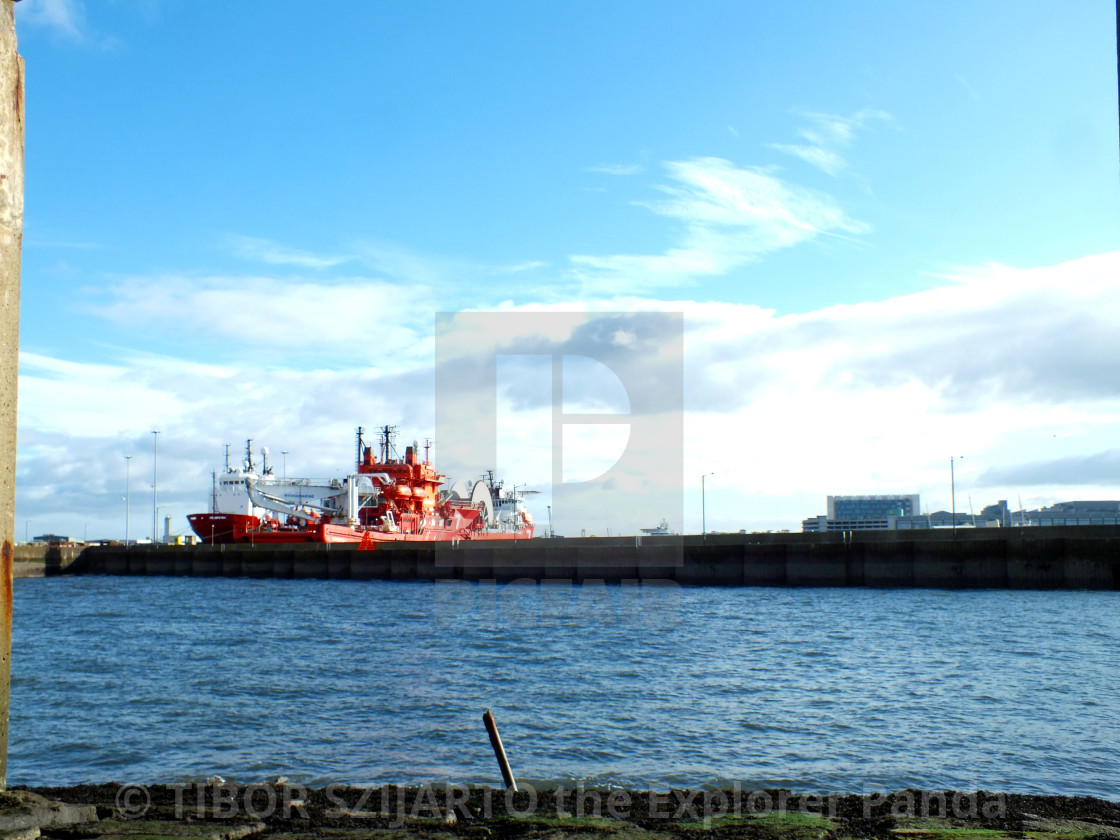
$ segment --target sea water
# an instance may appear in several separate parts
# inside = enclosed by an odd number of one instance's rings
[[[95,782],[173,783],[218,775],[247,784],[283,776],[300,783],[501,783],[481,718],[489,707],[497,720],[515,775],[538,784],[582,783],[647,788],[729,785],[856,793],[906,788],[1010,791],[1114,796],[1120,775],[1120,593],[541,585],[104,577],[18,580],[15,590],[8,783],[35,785]]]

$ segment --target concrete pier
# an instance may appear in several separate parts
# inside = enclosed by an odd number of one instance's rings
[[[0,108],[0,791],[6,787],[12,607],[12,589],[15,539],[14,532],[19,315],[24,196],[24,63],[18,53],[13,0],[0,0],[0,92],[4,103]]]
[[[64,573],[68,566],[80,556],[83,548],[78,546],[51,546],[32,544],[13,546],[13,577],[19,578],[51,576]]]
[[[85,548],[72,561],[60,562],[51,573],[425,581],[440,580],[491,581],[659,581],[698,586],[782,586],[1040,589],[1120,589],[1120,528],[1113,526],[937,531],[895,531],[810,534],[746,534],[675,537],[629,537],[465,543],[387,543],[369,552],[345,545],[235,546],[109,546]]]

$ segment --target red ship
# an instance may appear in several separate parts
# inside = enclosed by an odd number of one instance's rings
[[[215,473],[210,512],[188,515],[191,527],[205,544],[357,543],[367,549],[380,542],[405,540],[426,541],[532,539],[534,531],[533,521],[523,502],[526,495],[536,492],[515,488],[509,491],[490,472],[468,490],[460,483],[442,491],[446,476],[433,469],[429,459],[430,445],[426,445],[424,459],[420,460],[418,443],[407,447],[403,458],[396,457],[393,441],[394,427],[381,428],[379,454],[365,444],[359,427],[357,473],[323,483],[307,479],[277,478],[269,465],[267,449],[262,450],[263,463],[259,473],[253,460],[252,441],[248,441],[246,462],[238,468],[230,468],[227,446],[226,471],[220,478]]]

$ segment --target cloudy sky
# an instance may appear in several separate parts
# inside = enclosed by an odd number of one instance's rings
[[[133,537],[152,532],[153,434],[158,428],[158,508],[183,532],[186,514],[206,509],[211,472],[251,437],[292,475],[338,476],[352,465],[355,426],[399,425],[403,441],[435,434],[436,312],[683,313],[683,439],[666,445],[683,456],[680,501],[559,516],[560,533],[631,533],[664,517],[677,529],[700,530],[702,473],[709,529],[788,529],[825,510],[826,494],[917,492],[931,511],[950,507],[949,457],[956,456],[957,509],[1004,500],[1029,507],[1076,498],[1120,499],[1120,231],[1115,6],[1108,0],[1053,2],[601,2],[244,2],[210,5],[180,0],[23,0],[17,7],[19,45],[26,62],[27,143],[16,534],[123,537],[127,472]],[[514,383],[501,392],[498,471],[510,481],[548,490],[548,426]],[[620,444],[609,436],[582,442],[589,463]],[[548,492],[533,501],[543,519]]]

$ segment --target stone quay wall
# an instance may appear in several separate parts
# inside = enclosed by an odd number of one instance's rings
[[[420,581],[660,581],[688,585],[733,586],[828,586],[1032,589],[1120,589],[1120,526],[1079,526],[1075,527],[852,532],[815,534],[724,534],[677,537],[626,537],[446,543],[386,543],[366,552],[349,545],[101,546],[83,548],[71,561],[58,560],[46,574],[165,575],[205,577],[301,578]]]

